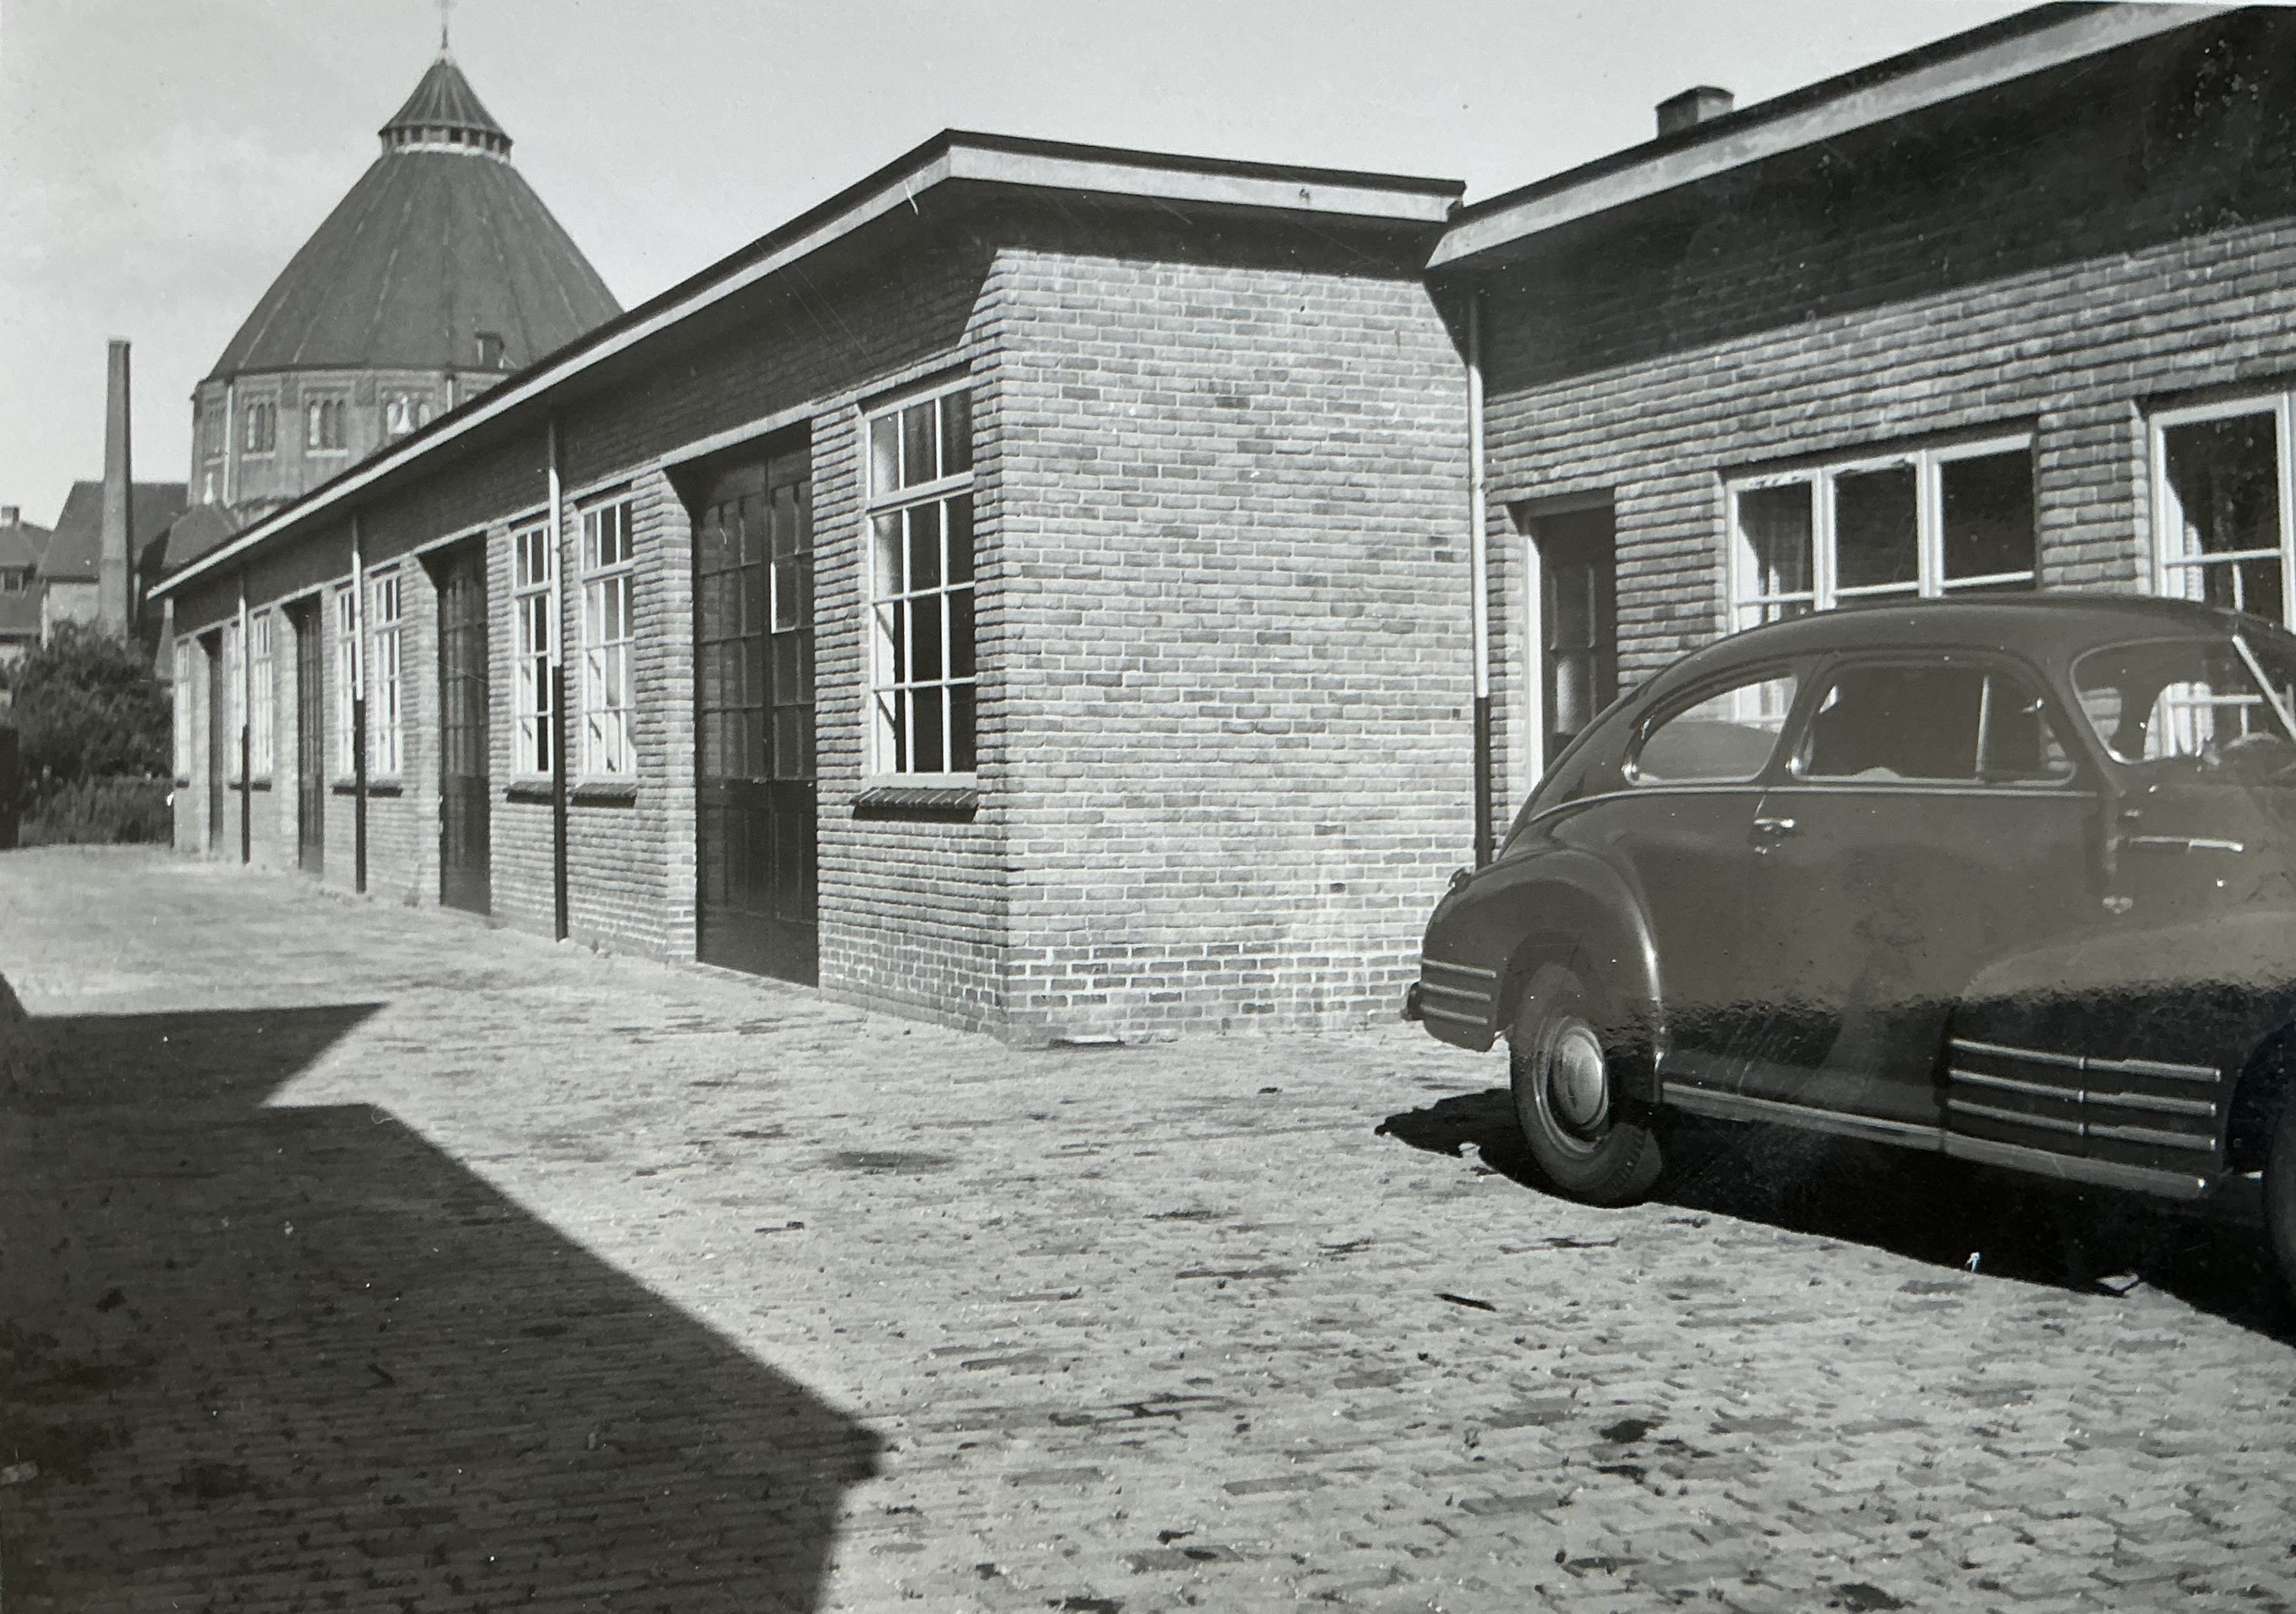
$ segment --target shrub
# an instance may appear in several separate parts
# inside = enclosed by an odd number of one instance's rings
[[[59,624],[47,644],[30,651],[11,669],[13,720],[20,734],[20,769],[29,789],[44,795],[62,786],[102,778],[158,776],[171,771],[171,716],[168,700],[147,658],[134,643],[78,623]]]
[[[19,845],[73,844],[166,843],[173,839],[168,781],[161,778],[92,778],[30,790],[20,826]]]

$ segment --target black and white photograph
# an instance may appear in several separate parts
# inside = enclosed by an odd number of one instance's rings
[[[2296,1574],[2296,6],[1922,0],[0,0],[0,1614],[724,1614],[1972,1610],[2292,1614]]]

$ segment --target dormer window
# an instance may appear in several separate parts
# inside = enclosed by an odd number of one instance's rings
[[[481,331],[475,333],[478,353],[478,366],[482,369],[497,370],[508,368],[504,338],[498,332]]]

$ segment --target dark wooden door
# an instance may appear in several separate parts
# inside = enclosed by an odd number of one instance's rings
[[[488,801],[488,700],[487,609],[483,550],[470,544],[454,552],[439,568],[438,578],[440,713],[440,789],[439,898],[442,905],[480,914],[490,912],[490,864]]]
[[[205,641],[207,672],[207,749],[208,850],[219,852],[225,845],[225,825],[230,750],[236,738],[230,733],[229,706],[221,635]]]
[[[698,843],[697,951],[706,962],[811,985],[817,978],[817,950],[813,598],[809,447],[800,446],[726,470],[709,479],[695,506]]]
[[[295,638],[295,676],[297,813],[299,866],[313,874],[324,873],[325,771],[324,693],[318,605],[313,602],[290,612]]]

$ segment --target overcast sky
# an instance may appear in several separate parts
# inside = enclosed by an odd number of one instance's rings
[[[479,95],[515,140],[514,160],[626,306],[641,301],[947,127],[1197,154],[1455,177],[1485,197],[1649,137],[1654,102],[1693,83],[1726,86],[1743,105],[2024,8],[1980,0],[1140,0],[1117,6],[1068,0],[455,0],[453,51]],[[138,479],[186,477],[191,392],[266,287],[378,152],[374,132],[410,92],[438,48],[438,0],[0,0],[0,500],[50,525],[72,479],[101,474],[104,340],[133,340]]]

